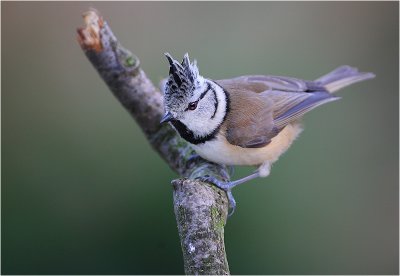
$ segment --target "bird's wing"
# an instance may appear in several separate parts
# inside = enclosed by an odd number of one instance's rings
[[[321,91],[325,90],[322,85],[318,82],[301,80],[296,78],[279,76],[259,75],[249,75],[247,76],[242,76],[230,79],[218,80],[217,82],[221,85],[230,89],[242,89],[246,86],[251,91],[259,93],[268,90],[276,90],[290,92],[300,92]]]
[[[226,137],[229,143],[245,148],[262,147],[269,143],[271,138],[275,136],[275,133],[273,119],[273,103],[267,96],[257,93],[242,93],[228,92],[230,99],[230,110],[227,116],[224,124],[226,127]]]
[[[283,77],[265,76],[246,76],[228,80],[219,80],[215,82],[220,85],[229,93],[231,109],[227,117],[226,124],[226,138],[232,144],[244,147],[262,147],[269,143],[271,139],[277,135],[286,125],[300,118],[307,112],[320,105],[338,99],[327,92],[322,90],[321,91],[303,92],[310,90],[310,86],[307,82],[296,79]]]
[[[340,97],[336,97],[326,91],[317,91],[308,93],[302,92],[295,93],[291,92],[275,91],[266,91],[259,94],[263,95],[269,98],[273,98],[274,104],[274,126],[277,130],[281,130],[288,124],[301,118],[304,114],[321,105],[326,103],[340,99]]]

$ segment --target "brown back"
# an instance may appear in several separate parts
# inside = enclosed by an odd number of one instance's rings
[[[300,118],[305,113],[323,103],[337,99],[325,91],[315,91],[311,93],[305,92],[307,89],[307,83],[299,79],[269,76],[244,76],[236,78],[215,81],[226,90],[230,98],[230,110],[224,123],[224,128],[226,131],[226,138],[232,144],[244,147],[263,147],[285,127],[289,123]]]

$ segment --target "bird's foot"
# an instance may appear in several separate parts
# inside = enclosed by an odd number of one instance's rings
[[[230,182],[225,182],[218,179],[214,177],[206,175],[206,176],[196,178],[203,182],[206,182],[212,184],[225,191],[227,195],[229,203],[229,210],[228,217],[232,216],[235,210],[236,206],[236,202],[232,194],[232,193],[231,189],[235,186],[234,183]]]
[[[227,195],[229,202],[229,207],[230,211],[228,215],[229,217],[234,213],[236,205],[236,203],[233,196],[231,191],[233,187],[234,187],[241,184],[253,179],[260,177],[260,173],[261,172],[257,171],[252,174],[237,180],[233,181],[226,182],[207,175],[202,177],[198,177],[197,179],[201,180],[201,181],[210,183],[225,191]]]

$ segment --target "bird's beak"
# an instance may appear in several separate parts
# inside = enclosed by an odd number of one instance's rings
[[[173,115],[169,112],[166,112],[162,119],[161,119],[160,123],[163,123],[171,121],[173,119]]]

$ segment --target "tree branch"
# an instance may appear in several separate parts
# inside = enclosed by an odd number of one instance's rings
[[[173,188],[174,207],[182,248],[186,274],[229,274],[229,269],[226,257],[224,242],[224,231],[228,210],[228,202],[225,193],[212,185],[194,180],[197,176],[208,175],[225,180],[230,180],[226,167],[209,162],[201,158],[193,158],[195,154],[191,147],[168,125],[160,125],[160,121],[163,114],[163,96],[154,86],[140,67],[140,62],[137,57],[121,46],[108,25],[96,10],[90,10],[83,15],[86,26],[78,29],[78,41],[87,57],[118,100],[138,123],[152,146],[175,172],[187,179],[173,180]]]

